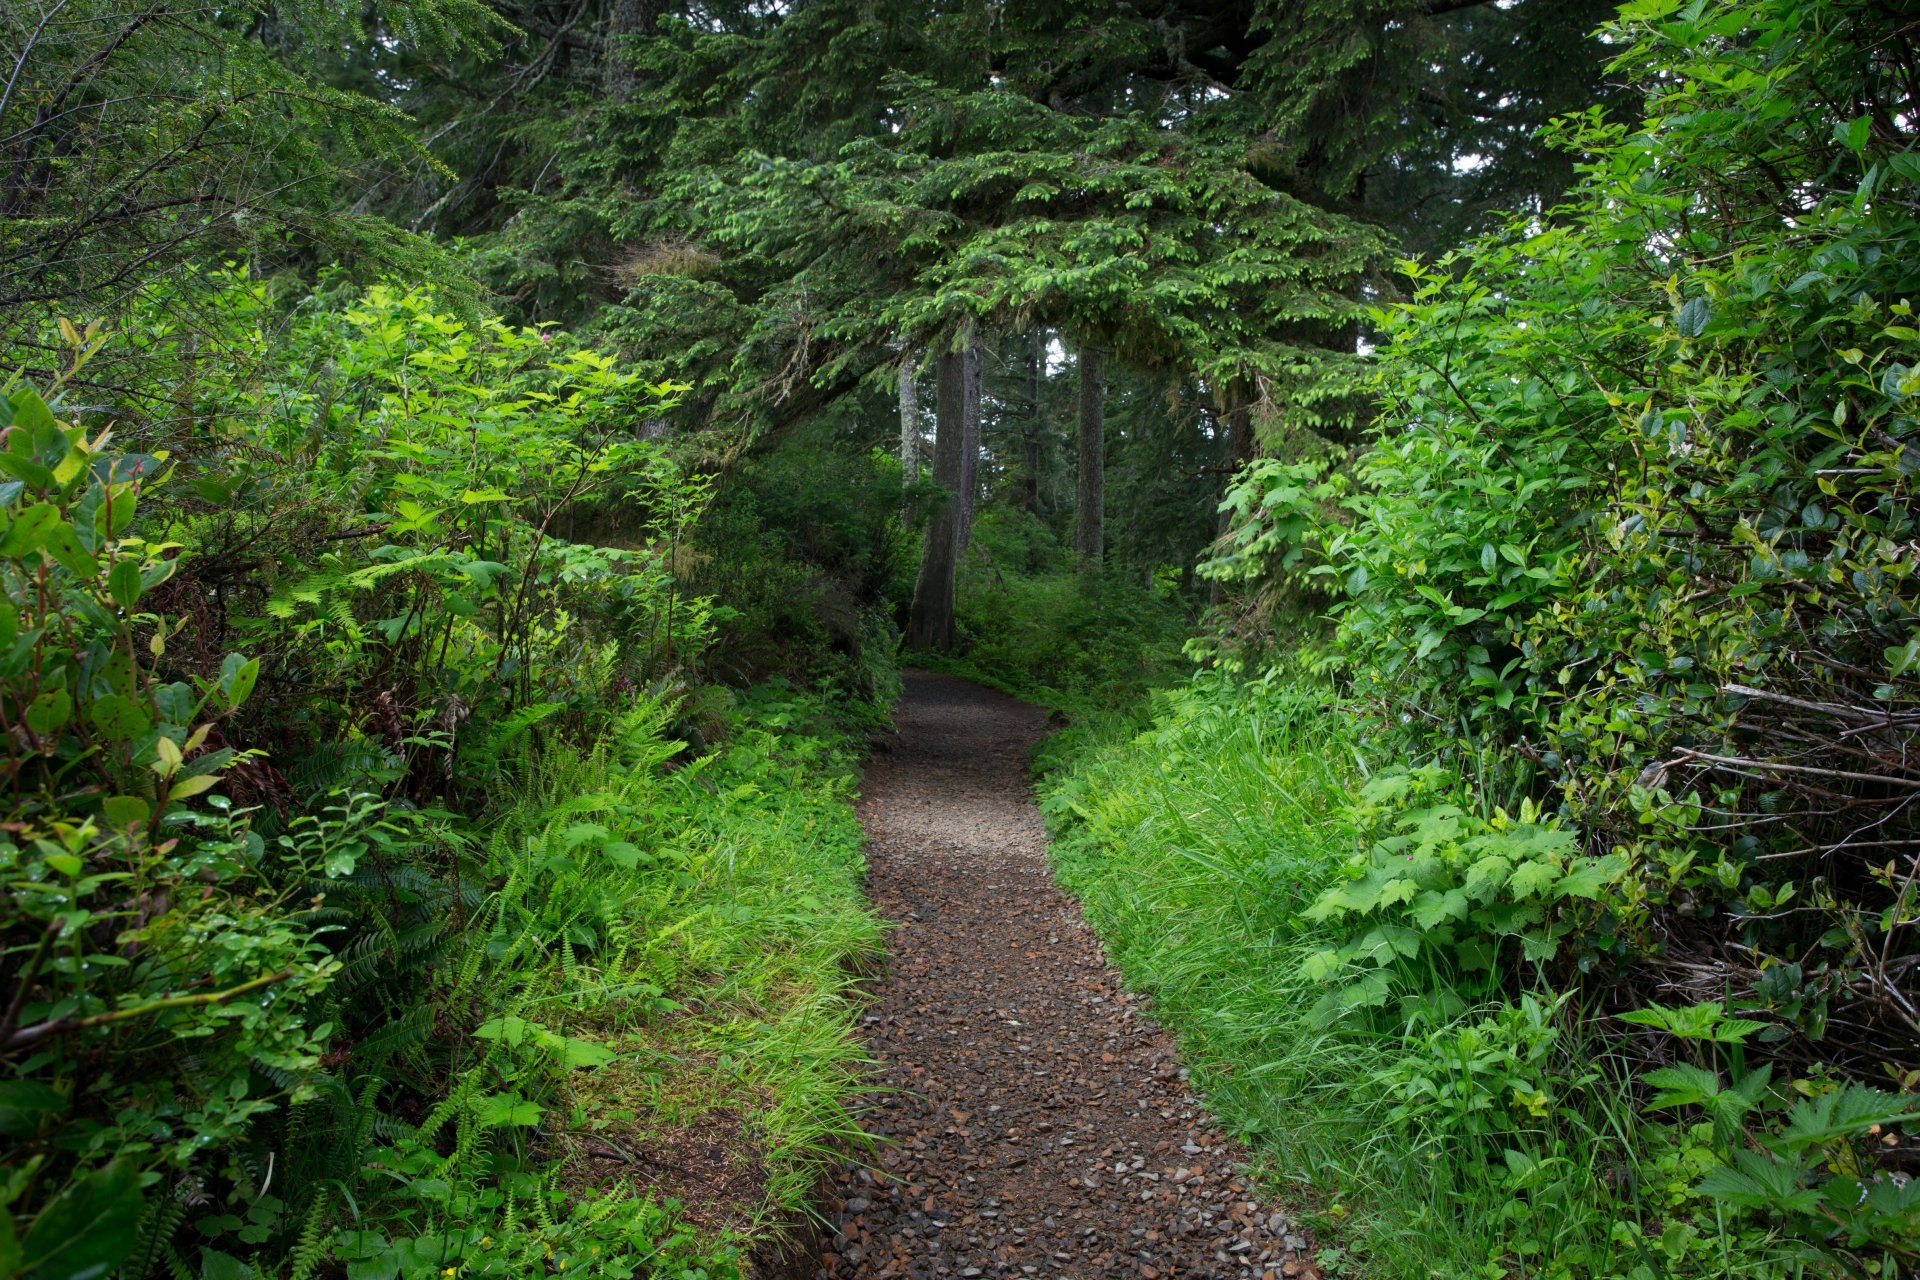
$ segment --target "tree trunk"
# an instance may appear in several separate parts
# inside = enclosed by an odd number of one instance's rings
[[[956,518],[956,554],[963,556],[970,543],[973,513],[978,491],[978,468],[981,446],[981,395],[983,368],[982,347],[975,332],[964,355],[962,459]]]
[[[937,359],[937,396],[932,478],[946,490],[947,498],[927,522],[923,554],[910,613],[906,640],[911,649],[947,652],[954,643],[954,592],[959,545],[957,536],[962,474],[963,437],[965,433],[966,353],[944,351]]]
[[[1041,381],[1045,357],[1045,331],[1037,327],[1032,330],[1026,365],[1026,415],[1023,427],[1024,467],[1023,504],[1025,509],[1038,518],[1041,514]]]
[[[1103,355],[1096,349],[1090,347],[1081,351],[1080,366],[1075,548],[1083,569],[1098,568],[1103,555],[1104,481],[1104,403],[1105,381]]]
[[[903,489],[910,489],[917,483],[920,464],[920,429],[918,400],[913,368],[915,361],[909,352],[899,372],[900,455]],[[901,517],[903,524],[911,523],[911,504],[903,501]]]
[[[1255,444],[1251,414],[1251,392],[1244,383],[1236,382],[1228,388],[1229,407],[1223,420],[1222,465],[1224,475],[1223,489],[1231,484],[1238,471],[1255,457]],[[1225,534],[1228,524],[1228,513],[1222,512],[1219,517],[1218,532]]]
[[[618,103],[626,101],[640,81],[640,75],[630,59],[627,37],[639,35],[651,36],[657,34],[660,0],[612,0],[607,11],[607,25],[603,72],[604,85],[607,96]]]

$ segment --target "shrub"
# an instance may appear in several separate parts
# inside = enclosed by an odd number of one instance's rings
[[[0,1271],[54,1278],[102,1274],[163,1240],[180,1220],[170,1189],[214,1179],[255,1181],[238,1147],[256,1117],[307,1097],[330,1029],[310,1015],[339,967],[307,912],[300,882],[321,869],[310,845],[273,852],[215,789],[226,771],[249,763],[219,736],[254,688],[260,663],[232,653],[205,679],[165,679],[158,667],[183,619],[147,611],[175,568],[174,546],[155,537],[148,510],[167,469],[164,458],[116,451],[109,435],[65,423],[32,388],[14,384],[0,402],[3,537],[0,541],[0,721],[4,721],[6,808],[0,831],[0,942],[14,959],[0,1038],[9,1076],[0,1083],[0,1129],[11,1151],[0,1224]]]
[[[61,420],[84,411],[12,384],[0,404],[0,702],[9,797],[0,829],[0,939],[11,979],[0,997],[0,1131],[10,1150],[0,1206],[0,1278],[283,1273],[414,1280],[455,1268],[514,1276],[562,1257],[623,1274],[736,1275],[814,1184],[828,1142],[852,1132],[849,970],[873,950],[840,734],[855,706],[792,691],[687,707],[716,614],[677,571],[711,487],[638,432],[672,395],[551,334],[441,313],[427,295],[386,288],[306,299],[284,314],[262,289],[228,279],[216,307],[230,341],[284,342],[272,379],[183,387],[189,421],[132,420],[124,437]],[[666,1081],[721,1099],[769,1178],[750,1232],[695,1228],[671,1198],[593,1169],[580,1144],[617,1123],[616,1145],[667,1136],[692,1104]],[[626,504],[641,545],[617,549],[567,536],[610,504]],[[723,748],[694,753],[671,727],[695,710]],[[77,373],[99,336],[65,327]]]
[[[1913,475],[1920,462],[1911,298],[1920,288],[1920,152],[1915,149],[1911,34],[1874,6],[1844,0],[1682,6],[1658,0],[1622,12],[1618,69],[1646,87],[1646,120],[1631,130],[1588,115],[1561,122],[1556,136],[1593,157],[1573,202],[1545,223],[1526,220],[1436,265],[1404,264],[1413,300],[1382,312],[1381,428],[1355,466],[1344,525],[1322,519],[1327,492],[1283,467],[1254,473],[1242,546],[1305,555],[1298,569],[1340,585],[1338,661],[1360,696],[1406,726],[1417,750],[1442,750],[1486,811],[1497,795],[1529,798],[1599,857],[1627,867],[1585,944],[1634,967],[1619,1000],[1655,981],[1771,1015],[1778,1050],[1883,1079],[1881,1064],[1912,1064],[1916,899],[1911,748],[1920,698],[1912,588]]]

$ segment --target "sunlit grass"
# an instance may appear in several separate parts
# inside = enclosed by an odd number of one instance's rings
[[[1041,746],[1040,759],[1058,869],[1131,987],[1154,996],[1153,1013],[1174,1035],[1211,1112],[1248,1139],[1265,1183],[1315,1230],[1327,1263],[1373,1277],[1481,1276],[1652,1277],[1733,1274],[1796,1275],[1779,1240],[1761,1229],[1740,1240],[1708,1218],[1660,1241],[1698,1175],[1673,1166],[1674,1132],[1637,1114],[1630,1079],[1574,1005],[1563,1009],[1552,1113],[1538,1120],[1504,1120],[1524,1132],[1513,1144],[1548,1153],[1519,1190],[1501,1161],[1440,1120],[1421,1128],[1395,1117],[1396,1098],[1382,1074],[1401,1062],[1430,1063],[1436,1042],[1500,1008],[1513,995],[1491,976],[1479,987],[1453,987],[1467,1007],[1447,1020],[1328,1024],[1313,1015],[1325,988],[1303,976],[1302,961],[1330,939],[1296,914],[1332,880],[1360,837],[1347,815],[1351,795],[1389,745],[1365,740],[1366,725],[1314,682],[1231,683],[1209,675],[1189,688],[1155,695],[1150,727],[1124,715],[1080,724]]]
[[[847,1104],[864,1086],[865,1053],[852,1033],[858,1001],[851,987],[880,954],[881,926],[865,900],[860,832],[852,808],[852,763],[832,735],[763,727],[748,714],[723,749],[690,767],[658,769],[656,726],[634,725],[589,753],[553,746],[530,772],[524,792],[493,827],[488,866],[501,884],[492,904],[495,961],[480,966],[488,996],[553,1031],[590,1038],[620,1054],[603,1068],[548,1072],[539,1099],[580,1133],[612,1136],[623,1150],[653,1142],[670,1149],[674,1135],[719,1115],[763,1177],[760,1198],[705,1244],[716,1260],[766,1248],[805,1216],[825,1167],[862,1138]],[[613,1180],[588,1195],[640,1195],[628,1182]]]

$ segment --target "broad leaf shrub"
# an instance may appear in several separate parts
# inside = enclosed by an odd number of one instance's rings
[[[1296,533],[1314,573],[1341,584],[1339,659],[1358,694],[1452,755],[1485,802],[1513,790],[1537,800],[1600,855],[1625,860],[1610,955],[1585,955],[1583,968],[1619,961],[1768,1007],[1791,1048],[1879,1075],[1876,1060],[1912,1065],[1915,890],[1904,848],[1913,836],[1911,738],[1920,711],[1912,598],[1913,474],[1920,466],[1911,296],[1920,285],[1920,157],[1897,121],[1912,121],[1898,35],[1868,39],[1875,18],[1853,5],[1630,5],[1618,34],[1633,43],[1618,65],[1649,85],[1647,121],[1631,131],[1580,118],[1561,125],[1563,140],[1594,155],[1579,200],[1543,229],[1525,223],[1437,266],[1405,264],[1415,300],[1379,315],[1389,337],[1380,434],[1356,463],[1346,521]],[[1255,520],[1249,544],[1285,528]],[[1807,104],[1854,102],[1858,115]]]
[[[1448,801],[1448,771],[1374,767],[1403,753],[1406,738],[1320,678],[1272,672],[1247,680],[1208,670],[1186,687],[1154,694],[1144,730],[1116,718],[1074,726],[1044,749],[1043,805],[1056,837],[1056,863],[1126,977],[1179,1039],[1210,1109],[1250,1138],[1271,1182],[1320,1233],[1322,1269],[1363,1274],[1654,1278],[1659,1277],[1900,1275],[1912,1233],[1912,1181],[1888,1174],[1886,1138],[1915,1119],[1916,1102],[1814,1070],[1792,1078],[1756,1060],[1762,1020],[1728,1014],[1720,1001],[1612,1012],[1593,983],[1555,980],[1563,954],[1583,944],[1624,866],[1581,852],[1573,831],[1548,814],[1480,815]]]
[[[642,385],[562,337],[442,314],[426,296],[382,287],[277,301],[267,289],[227,276],[205,313],[281,352],[276,381],[213,381],[180,388],[184,416],[107,415],[70,395],[104,335],[64,327],[73,370],[44,397],[18,380],[5,388],[0,455],[0,653],[9,801],[0,839],[3,944],[0,1276],[60,1280],[103,1275],[518,1275],[564,1262],[614,1275],[735,1276],[799,1209],[828,1144],[853,1131],[841,1105],[853,1088],[847,977],[878,936],[862,902],[843,733],[856,708],[788,688],[733,701],[718,753],[695,755],[675,731],[710,634],[712,602],[687,591],[673,564],[709,491],[645,434],[671,387]],[[697,1124],[737,1133],[738,1158],[764,1171],[764,1197],[726,1221],[692,1219],[631,1162]],[[640,535],[624,550],[566,536],[597,521],[595,504],[619,505]]]
[[[225,1160],[257,1115],[308,1094],[329,1030],[307,1015],[339,966],[300,909],[299,881],[318,870],[299,849],[279,859],[215,791],[237,752],[208,741],[248,698],[259,664],[234,653],[207,679],[167,679],[157,670],[175,624],[143,613],[141,602],[173,573],[172,545],[153,540],[142,510],[169,468],[164,457],[119,451],[108,432],[63,422],[32,387],[14,384],[1,402],[4,534],[0,536],[0,714],[5,723],[6,820],[0,838],[9,983],[0,1028],[0,1131],[10,1152],[0,1225],[0,1274],[101,1275],[130,1255],[142,1230],[146,1185],[173,1183]]]
[[[1594,906],[1625,873],[1623,859],[1582,855],[1574,832],[1541,817],[1527,800],[1516,817],[1498,809],[1485,819],[1434,793],[1451,781],[1445,770],[1431,766],[1419,771],[1378,773],[1361,787],[1350,817],[1365,843],[1363,852],[1348,860],[1341,879],[1302,914],[1307,922],[1339,924],[1349,936],[1342,946],[1308,957],[1309,976],[1342,979],[1345,984],[1328,995],[1320,1008],[1329,1018],[1347,1010],[1384,1005],[1399,990],[1426,985],[1444,993],[1458,989],[1464,976],[1535,965],[1555,958],[1569,934],[1585,943],[1604,909]],[[1409,967],[1418,972],[1414,982],[1395,981],[1396,971]]]
[[[1920,1083],[1914,741],[1920,710],[1913,597],[1920,207],[1914,31],[1890,11],[1864,4],[1645,0],[1613,24],[1618,73],[1643,87],[1646,117],[1633,127],[1583,115],[1554,128],[1587,162],[1573,199],[1435,263],[1403,263],[1407,301],[1380,309],[1380,420],[1349,468],[1275,461],[1254,466],[1229,504],[1238,520],[1215,574],[1299,576],[1333,594],[1327,717],[1367,715],[1355,776],[1325,797],[1331,833],[1305,836],[1310,894],[1257,933],[1261,894],[1236,871],[1236,917],[1187,926],[1116,913],[1157,975],[1189,963],[1223,967],[1181,980],[1175,1023],[1208,1040],[1263,946],[1294,967],[1303,1013],[1274,1016],[1273,1039],[1224,1038],[1227,1067],[1306,1081],[1312,1055],[1368,1044],[1380,1142],[1325,1157],[1328,1220],[1377,1213],[1349,1237],[1384,1260],[1425,1268],[1387,1240],[1409,1227],[1441,1242],[1459,1273],[1568,1275],[1907,1274],[1920,1258],[1908,1157]],[[1084,882],[1150,897],[1202,865],[1231,869],[1275,838],[1257,825],[1196,840],[1185,787],[1225,794],[1297,768],[1292,747],[1197,762],[1188,747],[1154,769],[1145,760],[1238,696],[1208,684],[1162,709],[1149,738],[1093,756],[1061,793],[1090,853],[1068,855]],[[1306,1129],[1358,1104],[1346,1086],[1325,1086]],[[1165,796],[1152,819],[1105,788]]]
[[[458,317],[437,308],[431,295],[390,286],[324,291],[299,305],[287,322],[262,287],[237,284],[226,290],[232,327],[266,344],[272,325],[288,323],[282,353],[256,380],[220,387],[207,406],[223,437],[196,453],[183,535],[201,554],[193,606],[202,628],[271,637],[259,723],[284,751],[314,747],[347,729],[431,787],[459,778],[475,782],[537,722],[560,715],[581,726],[597,700],[692,669],[709,636],[711,602],[683,591],[670,563],[706,499],[709,481],[685,473],[646,432],[680,387],[645,383],[562,334]],[[602,505],[631,505],[640,547],[630,549],[571,538]],[[299,691],[300,706],[274,702],[278,690]]]

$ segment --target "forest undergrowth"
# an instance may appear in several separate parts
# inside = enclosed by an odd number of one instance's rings
[[[1354,0],[706,3],[640,0],[12,0],[0,13],[0,1027],[0,1280],[455,1280],[462,1275],[744,1276],[783,1249],[821,1163],[860,1141],[844,1106],[862,1087],[848,986],[879,954],[850,805],[852,765],[897,693],[899,659],[981,679],[1060,712],[1040,783],[1062,876],[1280,1188],[1314,1221],[1327,1274],[1614,1280],[1736,1276],[1892,1280],[1920,1269],[1920,635],[1913,592],[1920,575],[1920,20],[1884,0]]]
[[[95,1275],[411,1277],[548,1273],[739,1276],[786,1248],[824,1163],[859,1140],[845,1103],[861,1079],[849,985],[878,952],[850,799],[859,734],[884,716],[887,671],[801,686],[773,672],[738,694],[701,678],[751,610],[719,609],[674,572],[712,487],[638,432],[680,389],[642,382],[563,334],[458,317],[420,291],[340,286],[292,298],[222,273],[149,301],[219,319],[183,341],[157,319],[139,329],[167,418],[143,423],[130,450],[74,396],[108,337],[65,325],[66,363],[53,386],[8,386],[1,676],[12,799],[0,847],[11,969],[0,1120],[10,1150],[0,1225],[0,1275],[62,1280]],[[212,354],[254,370],[252,377],[186,380]],[[612,524],[633,530],[626,543],[569,536]]]
[[[1920,909],[1912,860],[1913,550],[1915,159],[1865,113],[1829,125],[1794,105],[1899,96],[1883,65],[1820,6],[1646,4],[1622,11],[1614,70],[1646,91],[1638,125],[1569,118],[1556,136],[1585,156],[1583,181],[1547,224],[1525,216],[1437,263],[1402,262],[1407,300],[1380,309],[1379,422],[1349,463],[1257,461],[1226,499],[1238,518],[1207,573],[1252,584],[1279,625],[1248,635],[1230,617],[1190,651],[1211,668],[1132,714],[1090,718],[1046,747],[1045,805],[1058,831],[1060,867],[1123,968],[1189,1047],[1216,1107],[1260,1142],[1273,1176],[1317,1215],[1329,1269],[1357,1274],[1587,1277],[1912,1275],[1920,1224],[1912,1126],[1920,1112],[1911,979]]]

